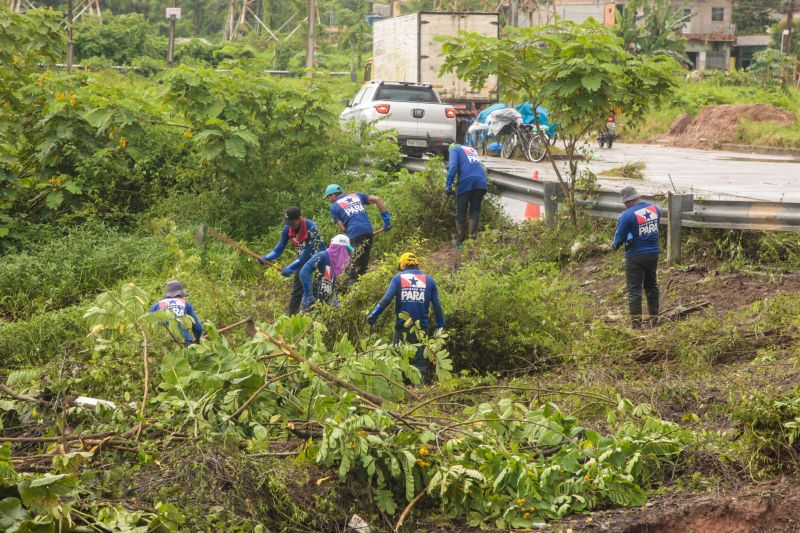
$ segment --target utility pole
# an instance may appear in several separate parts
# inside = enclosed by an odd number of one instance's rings
[[[308,29],[306,60],[305,64],[306,68],[314,68],[315,39],[315,28],[316,0],[309,0]]]
[[[172,67],[174,62],[174,55],[175,33],[176,20],[180,18],[181,10],[176,7],[176,0],[172,0],[172,7],[166,9],[166,15],[169,21],[169,34],[168,39],[167,62],[167,67]]]
[[[786,36],[786,53],[792,56],[792,47],[793,25],[793,16],[795,8],[795,0],[790,0],[787,4],[787,30],[788,32]]]
[[[67,48],[67,56],[66,60],[67,70],[71,70],[73,66],[73,54],[74,50],[73,45],[73,0],[68,0],[67,7],[67,35],[68,39]]]

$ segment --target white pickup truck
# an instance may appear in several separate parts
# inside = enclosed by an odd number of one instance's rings
[[[375,123],[376,128],[383,131],[394,130],[397,134],[396,139],[403,153],[417,157],[427,152],[446,155],[450,144],[456,141],[456,112],[453,106],[443,103],[430,84],[424,84],[373,80],[364,85],[341,113],[339,119],[343,126],[352,121]]]

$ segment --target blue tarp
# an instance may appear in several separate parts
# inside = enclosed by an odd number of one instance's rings
[[[523,123],[528,124],[533,124],[534,122],[533,106],[530,102],[526,102],[516,107],[516,110],[522,115]],[[540,105],[536,109],[538,116],[538,120],[541,125],[548,124],[548,111]]]
[[[537,106],[536,111],[539,124],[548,134],[551,134],[558,129],[558,125],[551,124],[549,118],[549,113],[547,109],[541,106]],[[526,102],[516,107],[516,109],[522,116],[523,123],[528,124],[534,124],[534,115],[532,103]]]

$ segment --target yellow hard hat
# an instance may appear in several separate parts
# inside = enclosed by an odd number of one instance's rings
[[[398,260],[398,264],[399,270],[403,270],[410,266],[418,266],[418,262],[417,258],[415,254],[411,252],[405,252],[400,256]]]

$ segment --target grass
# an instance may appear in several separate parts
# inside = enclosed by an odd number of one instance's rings
[[[650,111],[635,127],[625,121],[621,121],[621,132],[622,138],[625,142],[638,143],[644,143],[651,142],[654,137],[664,135],[668,132],[671,125],[683,112],[678,108],[668,106],[663,108],[658,108]]]
[[[675,93],[645,115],[639,123],[631,124],[621,120],[621,132],[626,142],[650,142],[653,137],[667,134],[673,122],[684,113],[694,117],[701,108],[708,105],[749,104],[766,103],[800,114],[800,93],[792,87],[744,85],[740,86],[725,85],[721,78],[710,77],[700,82],[685,81],[677,88]],[[800,125],[783,126],[777,127],[771,123],[751,123],[743,122],[740,127],[739,136],[741,143],[751,145],[781,147],[800,147]]]
[[[770,122],[755,122],[745,119],[740,122],[737,132],[737,140],[743,144],[761,146],[787,148],[800,148],[800,124],[796,123],[788,126],[781,124]]]
[[[600,175],[610,177],[617,177],[634,180],[643,180],[644,176],[643,172],[646,167],[646,163],[642,161],[627,162],[623,165],[606,170],[600,173]]]

